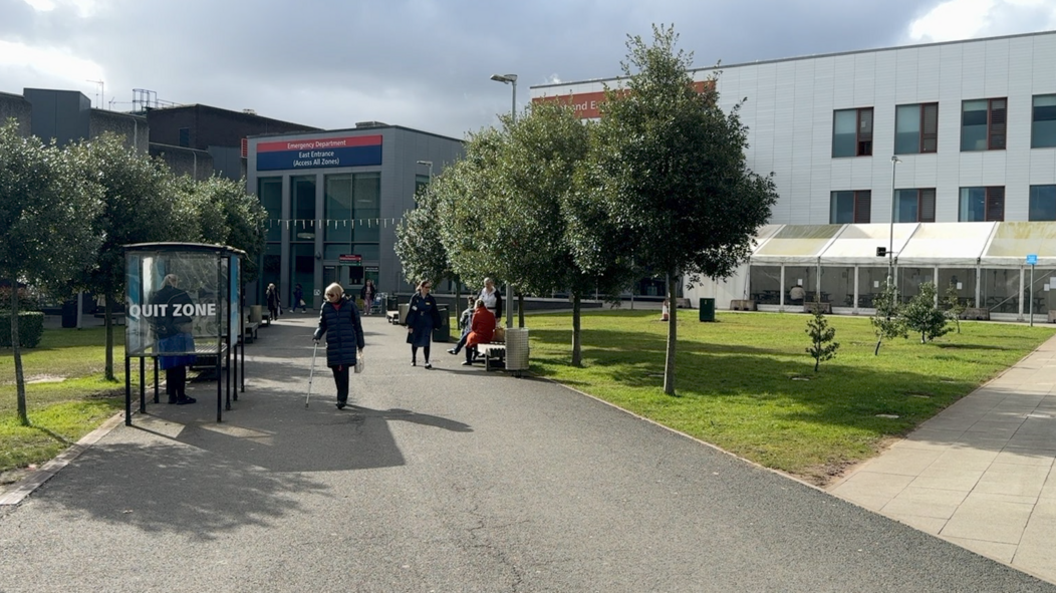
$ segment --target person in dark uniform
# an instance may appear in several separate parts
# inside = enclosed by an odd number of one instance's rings
[[[411,344],[412,358],[411,362],[412,366],[417,366],[417,353],[419,348],[423,349],[426,369],[431,369],[430,355],[431,337],[433,329],[442,325],[442,321],[435,298],[430,293],[432,283],[426,279],[419,283],[417,292],[412,297],[409,304],[406,323],[408,328],[407,344]]]
[[[339,283],[332,283],[325,291],[325,302],[321,309],[318,327],[313,337],[316,342],[325,334],[327,338],[326,350],[327,356],[327,366],[332,370],[337,390],[337,409],[343,409],[347,404],[349,389],[349,368],[355,365],[365,346],[364,336],[356,303],[344,298],[343,288]]]
[[[191,318],[186,313],[193,304],[187,292],[178,288],[179,278],[174,273],[164,276],[162,288],[153,295],[151,299],[155,313],[155,332],[157,340],[157,348],[160,353],[172,353],[159,356],[159,367],[166,372],[166,389],[169,404],[183,405],[196,403],[196,399],[186,395],[187,367],[195,362],[195,347],[191,329]]]

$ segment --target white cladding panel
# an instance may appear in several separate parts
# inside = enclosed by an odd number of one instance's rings
[[[770,218],[773,224],[829,224],[831,192],[846,190],[871,190],[871,223],[890,222],[892,180],[898,189],[934,188],[936,192],[936,222],[958,222],[960,188],[992,186],[1005,187],[1005,221],[1023,221],[1028,219],[1030,185],[1056,184],[1056,148],[1030,149],[1034,95],[1056,94],[1056,31],[1035,34],[808,57],[722,67],[718,87],[725,110],[745,98],[740,114],[749,134],[748,167],[762,175],[774,172],[779,199]],[[970,152],[960,151],[963,101],[978,99],[1007,99],[1006,150]],[[893,168],[890,161],[894,149],[896,106],[938,102],[937,153],[900,155],[902,163]],[[873,156],[832,158],[834,110],[873,108]],[[532,97],[561,92],[588,92],[602,89],[603,82],[594,81],[534,89]],[[695,71],[698,81],[709,77],[711,69]]]

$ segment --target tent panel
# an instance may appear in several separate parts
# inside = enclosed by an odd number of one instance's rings
[[[932,266],[953,267],[976,266],[997,223],[993,222],[981,222],[979,223],[921,223],[919,229],[901,251],[896,251],[898,266]]]

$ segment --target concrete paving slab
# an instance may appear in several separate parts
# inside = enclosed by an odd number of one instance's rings
[[[897,515],[912,515],[943,520],[943,523],[952,517],[954,513],[967,496],[967,492],[962,492],[950,490],[923,488],[910,485],[902,491],[881,509],[884,514]]]
[[[959,506],[940,533],[943,537],[968,539],[1015,545],[1019,544],[1028,520],[1033,509],[1032,505],[997,501],[992,499],[987,499],[974,494],[968,496],[964,502]]]

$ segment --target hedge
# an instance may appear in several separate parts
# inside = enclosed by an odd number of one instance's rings
[[[32,348],[39,344],[44,330],[44,313],[37,311],[19,312],[19,334],[21,347]],[[12,348],[11,337],[10,311],[0,311],[0,348]]]

